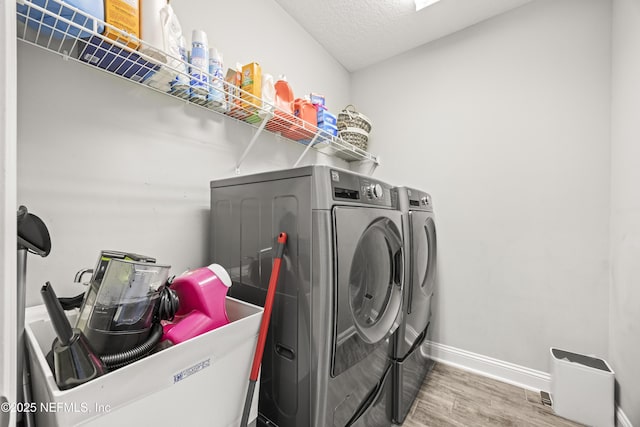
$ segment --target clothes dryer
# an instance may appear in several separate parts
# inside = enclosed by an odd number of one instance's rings
[[[400,425],[405,419],[433,363],[423,345],[429,339],[431,327],[431,307],[435,286],[437,251],[435,219],[433,211],[431,196],[425,192],[405,187],[398,187],[399,208],[402,212],[405,238],[404,242],[406,254],[405,265],[406,270],[404,290],[403,317],[400,326],[394,335],[392,352],[393,368],[392,382],[393,386],[392,420]]]
[[[211,258],[228,269],[233,281],[229,295],[260,305],[264,304],[271,268],[272,251],[278,233],[287,232],[288,239],[262,364],[259,399],[259,424],[285,427],[368,426],[391,426],[391,363],[388,357],[391,347],[390,337],[397,328],[401,317],[405,261],[402,234],[402,216],[397,207],[397,191],[389,185],[369,177],[326,166],[310,166],[301,168],[237,177],[211,182]]]

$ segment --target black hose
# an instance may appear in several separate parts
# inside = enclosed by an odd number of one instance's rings
[[[177,313],[179,306],[179,299],[175,291],[169,288],[168,284],[162,288],[160,292],[160,296],[157,307],[157,318],[160,320],[167,320],[172,321]]]
[[[74,297],[59,297],[58,299],[63,309],[66,311],[72,310],[76,308],[81,308],[84,298],[85,294],[84,292]]]
[[[101,359],[109,370],[119,368],[140,359],[148,354],[156,345],[160,340],[163,334],[163,329],[161,323],[154,323],[152,330],[147,341],[140,345],[124,352],[100,356]]]

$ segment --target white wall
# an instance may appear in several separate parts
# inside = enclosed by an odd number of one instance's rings
[[[84,267],[93,267],[101,249],[127,250],[154,256],[162,263],[171,264],[173,274],[208,263],[209,180],[234,175],[235,163],[253,134],[253,129],[235,121],[83,66],[19,42],[18,55],[18,201],[43,219],[51,232],[52,248],[50,256],[43,259],[31,255],[28,261],[28,305],[41,303],[38,290],[47,279],[53,283],[59,295],[75,295],[84,289],[71,283],[75,272]],[[286,74],[297,97],[315,90],[326,95],[330,106],[341,107],[348,101],[349,73],[333,59],[273,1],[223,2],[199,2],[197,11],[191,2],[177,0],[172,3],[188,36],[193,28],[205,29],[212,43],[224,53],[226,65],[258,61],[265,72]],[[291,167],[303,150],[301,145],[281,140],[265,132],[242,166],[242,173]],[[333,161],[324,155],[310,155],[303,163]]]
[[[381,155],[382,163],[376,176],[432,192],[437,218],[439,244],[439,276],[433,341],[547,372],[550,346],[591,354],[607,356],[610,144],[610,2],[598,0],[540,0],[351,75],[355,105],[373,120],[371,151]]]
[[[612,134],[611,226],[611,235],[610,356],[619,386],[619,403],[632,424],[640,427],[640,232],[640,193],[637,186],[640,181],[640,122],[637,115],[640,110],[640,59],[638,55],[640,48],[640,0],[613,0]]]
[[[16,191],[16,92],[16,73],[14,65],[16,58],[15,33],[15,2],[1,2],[0,7],[0,66],[0,266],[0,301],[2,305],[0,316],[0,402],[16,402],[17,317],[16,266],[16,207],[15,203]],[[17,416],[0,410],[0,426],[13,425]]]

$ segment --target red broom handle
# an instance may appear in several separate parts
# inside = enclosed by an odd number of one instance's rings
[[[256,349],[254,356],[250,377],[251,382],[257,380],[266,341],[276,289],[284,250],[287,239],[287,234],[283,232],[278,235],[277,244],[278,244],[269,283],[263,314],[261,321]]]

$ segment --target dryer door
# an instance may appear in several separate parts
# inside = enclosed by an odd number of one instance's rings
[[[411,233],[411,261],[412,266],[411,281],[412,286],[409,291],[409,299],[408,312],[411,313],[417,309],[422,309],[433,293],[435,285],[435,274],[437,254],[436,229],[433,214],[429,212],[414,211],[409,213],[409,218]],[[426,325],[427,318],[418,332],[422,331]]]
[[[336,271],[337,281],[335,308],[334,350],[332,368],[332,374],[336,376],[369,355],[374,349],[394,332],[397,327],[401,311],[404,256],[403,251],[401,214],[396,211],[368,208],[335,207],[333,213],[335,236]]]

